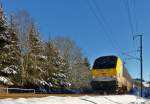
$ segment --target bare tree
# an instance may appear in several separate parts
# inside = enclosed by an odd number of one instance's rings
[[[73,88],[79,88],[85,85],[87,82],[85,81],[85,84],[84,81],[84,80],[88,80],[89,79],[82,78],[86,75],[85,74],[88,76],[86,77],[90,77],[89,75],[91,74],[86,74],[88,73],[90,73],[89,68],[89,67],[84,64],[83,61],[84,58],[81,52],[81,49],[77,47],[74,41],[68,38],[62,37],[58,37],[53,40],[54,44],[57,48],[59,51],[60,56],[62,56],[69,66],[67,70],[66,68],[67,72],[66,75],[67,75],[69,79],[68,79],[71,83]],[[87,73],[85,73],[86,71]]]
[[[29,45],[28,43],[29,37],[29,32],[32,27],[33,21],[33,20],[29,13],[25,10],[21,10],[19,11],[14,13],[14,15],[13,15],[15,20],[14,20],[17,26],[18,33],[20,42],[19,44],[23,55],[24,54],[27,52],[28,52],[29,48],[28,49]]]
[[[59,53],[64,59],[65,57],[65,59],[70,65],[76,64],[81,61],[82,54],[80,48],[77,47],[74,41],[68,38],[64,37],[56,37],[53,41],[55,46],[56,46],[59,51]],[[71,67],[73,66],[69,66]]]
[[[19,38],[19,42],[18,44],[20,48],[21,52],[21,58],[20,56],[21,66],[21,84],[23,87],[25,80],[27,67],[29,48],[29,32],[32,26],[33,22],[33,20],[30,15],[26,10],[20,10],[22,11],[18,11],[13,14],[14,21],[16,25],[18,37]]]

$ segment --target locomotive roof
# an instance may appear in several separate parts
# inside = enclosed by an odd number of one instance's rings
[[[108,58],[106,57],[115,58],[120,58],[114,55],[109,55],[107,56],[102,56],[97,58],[96,60],[103,58]]]

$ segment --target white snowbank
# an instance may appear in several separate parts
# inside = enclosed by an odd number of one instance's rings
[[[150,104],[150,101],[149,100],[137,98],[136,96],[128,95],[111,95],[109,96],[88,96],[72,97],[58,97],[52,96],[41,98],[30,98],[26,99],[22,98],[16,99],[2,99],[0,100],[0,104],[141,104],[142,101],[142,104]]]

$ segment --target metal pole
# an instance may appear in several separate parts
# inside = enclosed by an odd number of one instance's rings
[[[150,74],[149,76],[149,88],[150,86]]]
[[[142,48],[143,48],[142,45],[142,35],[140,35],[140,61],[141,73],[141,96],[142,98],[143,87],[143,83],[142,85],[143,79],[143,60],[142,53],[143,55]]]
[[[143,35],[137,35],[133,37],[133,41],[136,37],[140,37],[140,73],[141,77],[140,75],[141,79],[140,77],[141,82],[140,80],[141,92],[140,90],[141,93],[140,94],[142,98],[143,94],[142,96],[143,88],[143,83],[142,85],[143,79],[143,55],[142,57],[143,53],[143,45],[142,47],[143,43],[142,44],[143,40]]]

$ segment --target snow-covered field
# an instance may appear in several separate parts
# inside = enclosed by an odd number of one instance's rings
[[[60,97],[52,96],[41,98],[32,98],[24,99],[26,98],[10,99],[11,98],[5,99],[0,99],[0,104],[150,104],[150,100],[142,99],[139,98],[135,96],[129,95],[112,95],[108,96],[88,96],[72,97]]]

